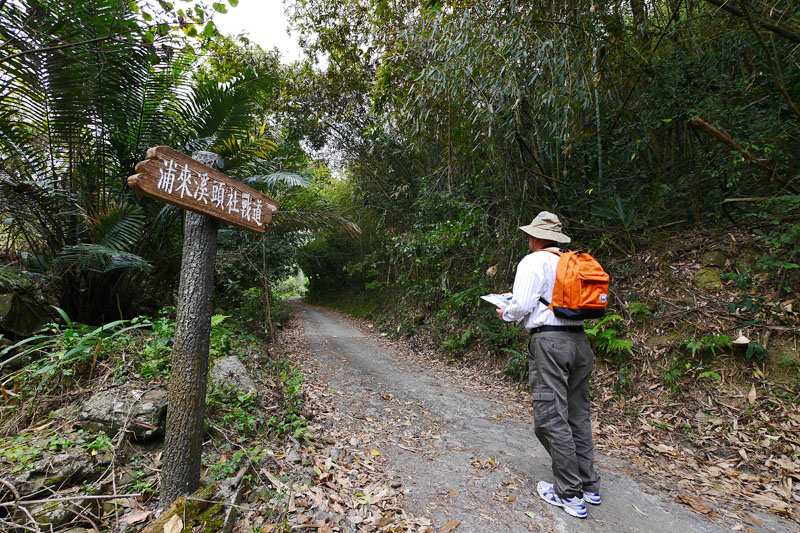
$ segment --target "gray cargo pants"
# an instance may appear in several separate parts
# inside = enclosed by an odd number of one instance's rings
[[[553,331],[533,333],[528,346],[529,382],[533,404],[536,435],[551,457],[555,492],[560,498],[581,497],[583,492],[599,492],[600,478],[594,467],[594,451],[590,418],[590,404],[588,388],[589,379],[594,365],[594,355],[584,332]]]

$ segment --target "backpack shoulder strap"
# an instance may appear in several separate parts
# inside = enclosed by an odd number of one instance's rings
[[[560,249],[547,248],[543,248],[537,251],[542,251],[549,252],[560,257],[564,254],[568,252],[568,250],[559,248]],[[540,296],[539,301],[549,308],[551,304],[548,300]]]
[[[567,250],[563,249],[541,248],[543,249],[541,249],[537,251],[542,251],[549,252],[553,254],[557,255],[560,257],[562,254],[567,252]]]

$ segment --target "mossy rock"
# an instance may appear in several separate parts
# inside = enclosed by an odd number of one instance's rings
[[[718,250],[714,250],[704,253],[701,259],[704,264],[713,266],[717,267],[721,269],[725,267],[727,263],[727,256],[722,251]]]
[[[4,293],[0,295],[0,328],[14,333],[19,336],[26,336],[33,333],[42,327],[48,318],[45,310],[36,304],[23,299],[17,295],[12,293]]]
[[[709,292],[713,292],[722,290],[723,286],[719,271],[714,268],[706,268],[698,271],[695,275],[695,283],[701,291]]]
[[[66,502],[46,502],[48,503],[39,504],[29,509],[31,514],[40,525],[47,525],[55,527],[68,523],[75,516],[74,512],[70,510],[70,505]]]
[[[749,249],[743,254],[734,260],[734,266],[737,272],[741,274],[745,271],[749,271],[752,272],[756,270],[757,266],[757,261],[761,258],[762,254],[754,249]]]

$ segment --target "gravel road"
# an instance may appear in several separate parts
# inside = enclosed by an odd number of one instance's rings
[[[396,357],[337,314],[298,302],[292,304],[303,320],[308,350],[315,358],[330,389],[338,392],[333,410],[370,427],[376,453],[380,453],[382,470],[401,483],[407,492],[401,504],[414,515],[430,517],[437,532],[454,520],[460,521],[455,532],[521,532],[525,531],[602,532],[698,532],[729,531],[740,522],[728,517],[713,519],[692,512],[669,496],[639,485],[618,460],[600,455],[596,460],[602,479],[602,505],[589,507],[589,517],[582,521],[540,501],[535,490],[536,480],[552,480],[549,457],[535,437],[529,411],[509,412],[508,403],[494,401],[449,377],[447,371],[423,367],[409,358]],[[748,526],[749,530],[792,531],[792,524],[769,516],[758,515],[765,528]]]

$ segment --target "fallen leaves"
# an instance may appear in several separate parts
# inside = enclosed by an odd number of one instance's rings
[[[456,519],[451,519],[442,526],[439,530],[440,533],[448,533],[452,531],[458,527],[460,523],[460,521]]]
[[[305,407],[320,420],[327,414],[336,415],[339,423],[334,427],[317,423],[308,426],[316,437],[313,441],[293,442],[290,438],[283,449],[270,452],[271,462],[258,470],[264,486],[275,489],[264,495],[264,500],[250,503],[252,510],[240,519],[241,528],[268,531],[271,521],[286,523],[292,531],[315,531],[327,533],[342,530],[433,533],[431,519],[414,516],[400,508],[399,499],[402,494],[402,483],[392,480],[381,471],[380,463],[384,461],[384,443],[393,443],[404,449],[425,450],[402,445],[398,441],[420,444],[424,442],[441,442],[441,429],[435,426],[422,431],[415,427],[416,415],[410,406],[400,402],[390,394],[384,397],[397,412],[378,410],[356,419],[331,410],[333,392],[326,389],[323,379],[309,378],[304,388]],[[298,347],[304,345],[301,339],[290,337],[284,341],[294,346],[293,357],[301,358],[306,355]],[[294,335],[301,335],[303,330],[294,329]],[[293,335],[291,325],[284,334]],[[359,426],[359,430],[348,426],[345,422]],[[304,373],[316,371],[312,368],[304,368]]]
[[[749,392],[746,397],[746,399],[750,405],[756,404],[755,403],[757,398],[756,387],[755,389],[755,384],[752,384]]]
[[[125,523],[131,525],[142,522],[148,519],[152,515],[152,511],[143,510],[143,511],[134,512],[124,516],[120,518],[120,522]]]
[[[685,494],[680,494],[675,497],[675,501],[686,505],[696,512],[701,514],[705,514],[717,517],[720,515],[714,513],[713,509],[700,500]]]
[[[178,515],[174,515],[163,525],[163,533],[179,533],[183,531],[183,522]]]
[[[598,451],[622,458],[630,467],[623,470],[630,474],[645,475],[653,487],[681,495],[681,502],[695,512],[715,517],[714,507],[726,516],[735,511],[741,518],[746,510],[758,509],[795,519],[800,515],[798,484],[800,480],[800,414],[791,396],[777,396],[766,378],[768,374],[746,365],[712,368],[719,378],[712,381],[698,376],[708,368],[681,369],[684,375],[672,389],[663,376],[675,353],[669,344],[640,348],[649,354],[647,359],[632,367],[628,378],[634,385],[629,392],[621,394],[619,369],[605,367],[600,359],[593,377],[593,428]],[[392,410],[369,415],[375,432],[390,436],[381,442],[362,437],[366,450],[379,449],[384,453],[416,453],[432,457],[447,450],[445,428],[423,428],[422,420],[412,411],[401,411],[405,403],[391,396]],[[475,370],[459,363],[446,369],[455,383],[462,378],[470,388],[508,405],[506,413],[502,408],[486,414],[498,421],[513,412],[518,417],[530,417],[529,398],[518,389],[513,390],[484,369]],[[399,354],[398,359],[408,358],[425,366],[440,369],[436,354],[414,345],[414,354]],[[693,303],[685,307],[704,321],[713,316],[705,307],[715,303],[703,295],[692,295]],[[474,457],[469,461],[474,474],[481,475],[498,467],[494,458]],[[398,342],[384,338],[379,341],[387,348],[398,352]],[[670,340],[669,330],[660,330],[656,323],[652,332]],[[643,344],[645,339],[632,332],[631,340]],[[382,456],[373,456],[374,466],[379,467]],[[499,493],[498,502],[513,497]],[[436,449],[437,435],[445,438]],[[430,363],[422,360],[428,355],[432,356]],[[500,455],[514,456],[501,450]],[[533,448],[529,456],[537,457]]]
[[[473,458],[470,463],[476,471],[476,472],[480,472],[482,470],[494,471],[498,466],[492,457],[485,459]]]

